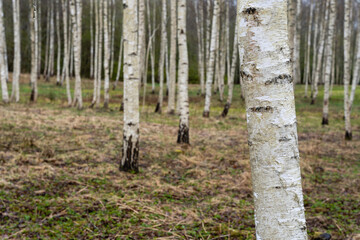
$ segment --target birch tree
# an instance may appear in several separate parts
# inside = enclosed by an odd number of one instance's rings
[[[54,2],[51,2],[51,6],[50,23],[50,36],[49,49],[48,68],[46,77],[46,81],[50,81],[50,76],[53,76],[54,74],[54,64],[55,50],[54,45],[55,35],[54,16]]]
[[[325,81],[324,91],[323,112],[322,126],[323,125],[328,125],[329,123],[328,114],[329,116],[329,107],[330,85],[331,70],[332,64],[333,46],[334,30],[335,26],[336,8],[336,4],[335,0],[331,0],[330,2],[328,31],[327,35],[328,41],[326,42],[325,49],[325,59],[326,63],[325,68],[324,83]]]
[[[294,79],[294,84],[302,82],[301,81],[300,61],[300,44],[301,36],[301,6],[302,0],[293,0],[291,1],[296,1],[296,19],[295,28],[294,47],[294,71],[293,75]]]
[[[91,43],[90,50],[90,78],[93,79],[94,77],[94,25],[93,21],[94,15],[93,10],[94,12],[94,0],[90,0],[90,45]]]
[[[119,81],[122,68],[123,51],[123,38],[121,38],[120,44],[120,48],[118,60],[117,73],[115,81],[113,85],[113,90],[115,90],[117,86],[118,82]]]
[[[344,105],[345,127],[345,139],[348,140],[352,140],[351,118],[350,117],[351,107],[349,95],[349,89],[351,74],[351,54],[350,56],[351,47],[351,0],[345,0],[344,17]]]
[[[40,4],[37,5],[38,15],[38,34],[39,32],[38,40],[39,38],[38,45],[38,64],[37,71],[38,69],[37,76],[39,80],[41,73],[42,53],[42,24],[41,14],[42,16],[41,9],[42,9],[41,4]],[[40,2],[41,3],[41,0],[37,0]],[[20,21],[20,16],[19,18],[19,23]],[[20,13],[20,8],[18,8],[19,10]]]
[[[241,47],[241,70],[245,92],[248,132],[248,142],[250,150],[251,171],[252,171],[256,234],[256,239],[282,239],[303,240],[307,239],[300,169],[295,107],[290,50],[287,26],[287,0],[248,0],[241,2],[239,14],[239,39]]]
[[[205,106],[204,108],[203,117],[207,117],[208,118],[210,114],[211,94],[213,80],[214,78],[215,59],[217,40],[218,42],[218,32],[217,28],[220,9],[220,7],[219,0],[215,0],[214,3],[214,11],[212,23],[211,39],[210,48],[209,61],[207,65],[206,84]]]
[[[161,29],[161,39],[160,50],[159,71],[159,96],[157,105],[155,111],[156,112],[161,114],[162,113],[163,103],[163,94],[164,88],[163,90],[164,80],[164,72],[165,58],[167,58],[166,53],[167,43],[168,45],[167,36],[167,0],[162,0],[162,8]]]
[[[196,21],[197,30],[198,46],[198,69],[200,81],[200,87],[201,95],[205,95],[205,77],[204,66],[205,68],[204,61],[204,51],[203,42],[204,44],[203,37],[203,0],[199,1],[198,0],[198,4],[195,3],[194,9],[195,7]]]
[[[171,25],[170,46],[170,62],[169,69],[170,73],[169,84],[168,108],[167,110],[168,114],[175,114],[175,105],[176,83],[176,52],[177,30],[177,22],[176,11],[177,7],[176,5],[177,1],[171,1]]]
[[[314,4],[310,2],[310,10],[309,19],[307,41],[306,60],[305,64],[306,64],[304,75],[305,81],[305,96],[303,97],[307,98],[308,96],[308,85],[310,77],[310,69],[311,63],[310,59],[311,55],[311,48],[312,30],[312,24],[314,8],[315,5]],[[315,45],[315,42],[314,43]],[[313,62],[314,64],[314,61]]]
[[[46,33],[45,51],[45,55],[44,70],[43,74],[44,78],[46,78],[48,67],[49,58],[49,54],[50,36],[50,28],[51,10],[51,1],[48,5],[47,10]]]
[[[124,125],[123,140],[122,157],[120,165],[120,170],[134,172],[138,172],[139,144],[139,87],[140,83],[139,60],[139,52],[137,46],[138,38],[137,34],[139,27],[137,20],[137,1],[129,0],[123,0],[123,17],[125,23],[123,27],[124,47]]]
[[[3,60],[3,70],[5,73],[6,82],[7,84],[9,80],[8,67],[8,61],[7,52],[6,37],[5,39],[6,34],[5,31],[4,18],[2,19],[3,23],[0,30],[2,35],[4,36],[4,42],[2,48],[3,46],[3,53],[2,55],[4,59]],[[8,93],[7,91],[6,95],[7,101],[5,102],[9,102]],[[6,88],[7,90],[7,86],[6,84]],[[2,15],[3,16],[3,12]]]
[[[60,23],[60,19],[59,4],[59,0],[56,0],[55,5],[56,3],[56,24],[57,42],[57,71],[56,69],[57,75],[56,85],[61,85],[61,37],[60,28],[61,30]]]
[[[111,79],[113,75],[114,63],[114,50],[115,32],[115,27],[116,13],[116,9],[115,0],[111,0],[111,4],[113,12],[112,15],[111,33],[111,43],[110,47],[111,51],[110,62],[110,77]]]
[[[105,76],[104,83],[104,108],[108,108],[110,95],[109,94],[109,88],[110,74],[109,70],[110,50],[109,34],[108,21],[109,21],[108,16],[108,0],[104,0],[103,3],[103,13],[104,41],[104,78]]]
[[[5,103],[9,103],[9,99],[7,85],[6,67],[5,60],[5,53],[6,55],[5,48],[6,43],[5,39],[5,35],[3,34],[1,34],[0,37],[0,76],[2,92],[2,101]],[[1,33],[5,33],[4,26],[4,21],[3,4],[2,0],[0,0],[0,29]]]
[[[139,7],[138,5],[139,11],[138,15],[139,19],[139,27],[138,31],[139,36],[138,45],[138,49],[140,56],[139,66],[140,72],[141,83],[144,84],[146,80],[147,79],[142,79],[144,75],[145,67],[146,44],[146,32],[145,17],[146,13],[145,0],[138,0],[139,2]]]
[[[82,99],[81,82],[80,68],[81,66],[81,30],[82,4],[81,0],[70,0],[70,12],[72,21],[73,37],[74,60],[75,75],[76,79],[75,82],[74,97],[74,101],[73,105],[79,109],[79,110],[82,109],[83,105]]]
[[[38,70],[37,72],[38,62],[38,31],[37,10],[37,5],[36,0],[30,0],[31,9],[30,18],[30,24],[31,46],[31,74],[30,79],[31,87],[30,102],[36,102],[37,100],[38,93],[37,82],[37,76]]]
[[[178,4],[178,37],[179,59],[179,77],[179,99],[180,119],[178,135],[177,143],[190,143],[189,136],[189,112],[188,89],[188,79],[189,63],[188,56],[186,23],[187,11],[186,6],[186,0],[180,0]]]
[[[12,101],[19,102],[20,98],[19,86],[19,82],[21,70],[21,53],[20,32],[20,9],[19,0],[14,0],[12,1],[13,5],[13,12],[14,34],[14,60],[12,89],[11,98]]]
[[[68,106],[71,106],[72,102],[72,98],[70,88],[69,70],[70,54],[69,42],[68,29],[68,13],[67,9],[68,5],[68,1],[66,0],[62,0],[63,23],[64,41],[64,51],[63,70],[63,75],[62,79],[65,79],[66,89],[67,98]]]

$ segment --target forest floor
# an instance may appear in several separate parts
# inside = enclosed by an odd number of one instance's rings
[[[227,118],[219,118],[223,105],[215,94],[210,119],[202,119],[203,99],[198,94],[198,86],[192,85],[190,89],[190,110],[191,146],[177,145],[178,116],[160,115],[154,113],[157,95],[147,95],[146,107],[141,107],[140,173],[135,175],[118,171],[122,142],[122,113],[118,111],[121,100],[121,90],[112,91],[110,109],[106,110],[102,108],[89,109],[92,92],[92,81],[85,81],[84,88],[85,109],[81,111],[66,107],[65,89],[55,86],[54,82],[39,84],[39,98],[37,104],[28,104],[30,90],[27,75],[22,75],[21,104],[0,105],[0,238],[9,239],[166,239],[255,239],[254,234],[253,204],[244,102],[240,98],[240,88],[236,87],[234,102]],[[330,108],[330,126],[321,126],[322,113],[322,90],[315,105],[309,105],[309,99],[305,99],[303,86],[296,86],[296,96],[300,154],[308,231],[311,237],[320,232],[330,233],[333,239],[359,239],[360,225],[360,90],[353,108],[353,141],[344,141],[343,104],[343,88],[335,85]]]

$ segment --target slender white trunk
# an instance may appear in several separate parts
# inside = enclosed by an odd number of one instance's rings
[[[307,45],[306,60],[305,65],[306,63],[306,68],[304,73],[305,83],[305,96],[303,97],[307,98],[308,96],[308,86],[310,75],[310,71],[311,61],[310,63],[311,47],[312,29],[312,23],[314,7],[315,5],[312,3],[310,3],[310,8],[309,21],[308,28]]]
[[[38,68],[37,77],[40,78],[41,73],[42,53],[42,32],[41,9],[41,4],[39,4],[37,5],[38,15],[38,34],[39,32],[38,40],[39,38],[38,45]],[[39,3],[41,3],[41,0],[38,0]],[[20,12],[20,8],[17,9],[19,9],[18,11]],[[19,18],[19,23],[20,21],[20,16]]]
[[[156,93],[155,92],[155,44],[153,44],[157,41],[155,41],[156,35],[154,35],[154,37],[151,42],[151,70],[152,88],[152,94]],[[156,13],[156,9],[155,2],[153,6],[153,10],[152,27],[153,31],[155,31],[156,17],[155,19]],[[151,22],[151,19],[150,20]]]
[[[81,20],[80,20],[82,16],[81,11],[82,13],[82,6],[81,0],[70,0],[70,12],[72,21],[73,37],[73,49],[74,55],[75,81],[74,102],[74,106],[76,106],[80,110],[83,106],[81,88],[81,75],[80,70],[81,64],[80,60],[81,56]]]
[[[206,84],[206,88],[205,105],[203,115],[203,117],[209,117],[210,113],[211,95],[212,85],[214,77],[215,59],[217,40],[218,42],[218,27],[217,29],[218,23],[219,13],[220,11],[219,0],[215,0],[214,5],[214,10],[212,23],[211,40],[210,48],[209,61],[207,65]]]
[[[5,103],[9,103],[9,99],[8,92],[6,74],[5,53],[6,55],[5,48],[6,43],[5,39],[5,35],[3,33],[5,32],[4,27],[4,21],[3,4],[2,0],[0,0],[0,30],[2,34],[0,36],[0,75],[2,94],[2,101]]]
[[[14,60],[12,89],[11,100],[17,102],[19,102],[20,98],[19,86],[19,82],[21,70],[21,54],[20,33],[20,14],[19,1],[21,0],[12,0],[13,6],[13,11],[14,33]]]
[[[229,111],[230,107],[232,103],[233,93],[235,75],[238,59],[238,28],[239,18],[239,14],[237,14],[236,17],[235,29],[234,36],[233,48],[231,66],[230,75],[228,79],[228,95],[227,102],[224,107],[224,109],[222,113],[222,117],[226,117]],[[240,1],[241,0],[237,0],[237,12],[239,11]]]
[[[311,105],[312,104],[314,104],[316,100],[318,93],[318,86],[321,73],[322,63],[323,54],[324,48],[324,44],[325,40],[326,30],[324,29],[327,23],[328,19],[328,11],[327,2],[324,2],[325,6],[325,17],[323,23],[322,29],[320,31],[319,48],[318,46],[317,60],[315,76],[313,85],[314,91],[312,97]]]
[[[47,15],[46,30],[46,37],[45,56],[44,69],[43,76],[46,77],[48,68],[49,54],[50,35],[50,28],[51,10],[51,3],[52,2],[48,3]]]
[[[55,50],[54,45],[55,35],[54,16],[54,2],[51,2],[51,6],[50,27],[50,40],[49,53],[49,57],[48,70],[46,80],[49,81],[50,81],[50,76],[53,76],[54,74],[54,64]]]
[[[99,43],[98,48],[99,46],[98,55],[98,61],[97,80],[97,92],[96,103],[96,107],[98,107],[100,106],[101,96],[101,87],[102,73],[102,69],[103,49],[103,6],[104,2],[100,0],[99,5]]]
[[[111,32],[111,47],[110,66],[110,79],[111,79],[113,75],[114,65],[114,50],[115,32],[115,27],[116,13],[116,9],[115,0],[111,0],[112,4],[112,11],[113,9],[112,18],[112,22],[111,27],[112,25]]]
[[[57,30],[56,28],[57,36],[57,81],[56,79],[57,85],[60,85],[61,83],[61,37],[60,28],[61,30],[60,23],[60,19],[59,4],[59,0],[56,0],[56,24]]]
[[[119,81],[122,67],[123,51],[123,38],[121,38],[120,45],[120,49],[118,61],[117,73],[115,82],[113,88],[114,90],[117,86],[118,82]]]
[[[94,6],[94,0],[90,0],[90,38],[91,42],[90,51],[90,78],[93,79],[94,77],[94,35],[94,27],[93,20],[94,16],[93,12]]]
[[[195,3],[194,9],[195,7],[196,21],[197,30],[198,46],[198,69],[200,81],[200,85],[201,95],[204,95],[205,91],[205,86],[204,81],[205,83],[204,74],[204,57],[203,52],[204,54],[203,47],[203,1],[199,1],[198,5]]]
[[[138,33],[139,37],[138,42],[138,50],[140,55],[140,59],[139,64],[141,82],[143,85],[146,81],[146,79],[143,79],[145,68],[145,64],[146,44],[146,34],[145,15],[146,15],[145,0],[138,0],[139,2],[139,28]]]
[[[211,26],[212,22],[211,20],[213,16],[211,16],[211,0],[207,0],[207,11],[206,28],[206,45],[205,49],[206,57],[206,68],[207,70],[210,58],[210,53],[211,35],[211,30],[212,30]],[[206,80],[208,77],[206,74]],[[207,72],[205,73],[207,74]]]
[[[95,38],[94,49],[95,47],[94,55],[93,78],[94,84],[93,97],[92,102],[90,106],[91,108],[96,104],[97,98],[97,92],[98,84],[97,86],[98,80],[98,64],[99,56],[98,58],[99,50],[99,1],[95,1],[95,7],[94,5],[95,15]]]
[[[70,106],[72,102],[72,98],[70,88],[69,69],[69,64],[70,58],[69,53],[70,55],[69,48],[70,50],[69,45],[68,26],[68,7],[67,0],[62,0],[63,23],[64,37],[64,61],[63,66],[64,72],[63,70],[63,75],[65,79],[66,87],[67,98],[68,102],[68,106]]]
[[[329,15],[328,32],[327,37],[328,39],[325,46],[325,59],[326,63],[325,68],[324,83],[325,81],[324,92],[323,111],[323,115],[322,124],[324,125],[328,125],[329,123],[328,114],[329,116],[329,110],[330,82],[332,62],[333,48],[332,49],[333,44],[334,34],[335,23],[336,11],[336,1],[334,0],[330,0],[330,2],[329,11],[330,11]]]
[[[314,13],[315,17],[314,22],[314,31],[313,56],[312,65],[311,84],[311,98],[313,98],[314,92],[314,83],[316,71],[317,63],[319,40],[319,30],[318,32],[320,22],[322,22],[318,20],[322,18],[319,17],[320,14],[318,10],[316,9],[321,7],[321,4],[316,2],[315,3],[315,10],[313,10],[317,12]]]
[[[109,87],[110,75],[109,70],[110,50],[109,34],[108,21],[109,21],[108,16],[108,0],[104,0],[103,6],[104,12],[103,16],[104,36],[104,77],[105,75],[104,84],[104,108],[108,108],[110,95],[109,92]]]
[[[170,69],[169,88],[168,107],[167,112],[170,114],[175,114],[176,82],[176,52],[177,30],[177,18],[176,13],[177,7],[176,5],[177,1],[172,1],[171,4],[171,26],[170,47],[170,63],[169,67]]]
[[[294,71],[293,76],[294,80],[294,84],[299,83],[301,82],[301,78],[300,61],[300,50],[301,30],[301,22],[302,24],[301,17],[301,6],[302,0],[296,0],[296,18],[295,29],[294,48]]]
[[[179,83],[179,91],[180,119],[177,143],[183,143],[188,144],[190,143],[189,134],[189,111],[188,88],[188,73],[189,69],[188,50],[187,45],[186,16],[187,18],[186,11],[186,0],[179,0],[178,7],[178,37],[179,59],[179,77],[178,75]]]
[[[4,59],[3,60],[3,70],[5,73],[5,80],[7,84],[9,80],[8,67],[7,49],[6,40],[5,27],[4,18],[3,20],[2,19],[3,23],[1,26],[1,34],[3,35],[4,39],[3,49],[3,53],[2,55]],[[6,91],[6,95],[7,101],[5,102],[9,102],[9,99],[7,90]],[[7,89],[7,85],[6,84],[6,89]],[[2,15],[3,17],[3,12]]]
[[[164,78],[164,74],[165,58],[167,58],[166,53],[167,43],[168,45],[167,36],[167,0],[162,0],[162,8],[161,29],[161,39],[160,50],[159,71],[159,96],[158,103],[156,107],[155,112],[162,114],[163,102],[163,94],[164,88],[163,90]]]
[[[139,28],[137,20],[137,1],[129,0],[123,0],[124,9],[123,14],[124,22],[128,24],[123,24],[124,50],[124,125],[123,138],[122,159],[120,165],[120,170],[138,172],[139,144],[139,92],[140,74],[139,70],[140,64],[139,53],[137,45],[138,39],[137,33]]]
[[[360,76],[359,77],[360,65],[360,29],[357,30],[356,45],[356,51],[355,62],[353,72],[353,77],[350,95],[350,100],[349,98],[350,105],[349,110],[350,108],[350,115],[351,113],[352,107],[355,96],[357,85],[359,84],[359,80]],[[359,19],[360,21],[360,17],[359,15]]]
[[[37,101],[38,91],[37,85],[37,81],[38,53],[38,31],[37,10],[37,5],[36,0],[30,0],[31,10],[30,18],[31,46],[32,57],[31,58],[31,76],[30,80],[31,84],[31,91],[30,100],[31,102],[35,102]]]
[[[351,74],[350,75],[351,67],[351,56],[350,52],[351,48],[351,16],[350,18],[351,12],[351,1],[349,0],[345,0],[344,17],[344,105],[345,127],[345,139],[348,140],[352,140],[351,118],[350,114],[351,110],[351,105],[349,95],[349,89]],[[356,79],[353,80],[356,81]]]
[[[248,132],[248,142],[250,150],[251,172],[252,176],[255,214],[256,238],[266,240],[280,239],[307,240],[307,234],[304,210],[300,168],[293,83],[291,75],[292,71],[287,24],[287,0],[248,0],[241,3],[239,14],[239,39],[241,47],[245,53],[241,62],[241,67],[245,92]]]

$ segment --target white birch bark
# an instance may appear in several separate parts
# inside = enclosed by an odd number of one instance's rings
[[[230,109],[231,103],[232,105],[233,91],[234,85],[235,73],[238,61],[238,32],[239,14],[237,14],[236,17],[234,37],[233,48],[231,65],[230,74],[228,82],[228,96],[227,101],[224,107],[224,109],[221,116],[226,117]],[[237,0],[237,12],[239,12],[240,0]],[[241,88],[243,88],[242,85]]]
[[[57,71],[56,69],[57,75],[56,85],[61,85],[61,37],[60,28],[61,30],[60,23],[60,19],[59,4],[59,0],[56,0],[56,24],[57,42]]]
[[[187,37],[186,24],[187,11],[187,7],[186,0],[179,0],[178,7],[178,37],[179,59],[179,71],[178,75],[179,81],[179,101],[180,119],[177,143],[181,143],[190,144],[189,133],[189,111],[188,88],[188,80],[189,62],[188,58]]]
[[[103,12],[104,40],[104,78],[105,76],[104,83],[104,108],[108,108],[110,96],[109,91],[110,74],[109,69],[110,52],[109,31],[108,24],[109,20],[108,15],[108,0],[104,0],[103,3],[103,7],[104,11]]]
[[[41,74],[42,52],[42,25],[41,14],[42,16],[41,9],[41,4],[37,4],[38,16],[38,34],[39,32],[38,40],[39,38],[38,45],[38,64],[37,71],[38,69],[37,76],[39,80]],[[18,8],[19,14],[20,15],[20,8]],[[38,0],[38,3],[41,3],[41,0]],[[19,18],[19,23],[20,21],[20,17]]]
[[[21,0],[12,0],[13,6],[13,11],[14,33],[14,61],[13,74],[12,89],[11,100],[17,102],[19,102],[20,99],[19,82],[21,70],[21,54],[20,33],[20,14],[19,1]]]
[[[48,5],[47,13],[46,38],[45,55],[44,70],[43,75],[45,79],[46,77],[48,68],[49,58],[49,53],[50,35],[50,28],[51,10],[51,1]]]
[[[38,91],[37,85],[37,81],[38,53],[38,30],[37,11],[37,7],[36,0],[30,0],[31,10],[30,16],[30,20],[31,44],[31,74],[30,78],[31,88],[30,102],[35,102],[37,101]]]
[[[6,46],[5,36],[3,33],[5,32],[4,28],[4,19],[3,4],[2,0],[0,0],[0,30],[2,34],[0,36],[0,75],[2,94],[2,101],[5,103],[9,103],[9,98],[8,94],[7,81],[6,71],[5,56],[6,52],[5,51],[5,44]]]
[[[316,2],[315,3],[315,10],[313,11],[316,11],[314,15],[315,15],[314,24],[314,30],[313,57],[312,65],[311,84],[311,99],[313,98],[314,90],[314,81],[316,72],[317,62],[318,53],[319,31],[318,31],[320,23],[319,19],[321,19],[319,15],[320,15],[319,11],[316,10],[319,9],[320,9],[321,5]]]
[[[101,89],[102,73],[102,69],[103,49],[103,6],[104,2],[100,0],[99,5],[99,37],[98,41],[99,41],[98,45],[99,49],[98,52],[98,61],[97,80],[97,90],[96,95],[97,93],[96,102],[96,107],[98,107],[100,106],[101,98]]]
[[[360,75],[359,77],[360,71],[360,29],[357,30],[357,35],[356,40],[357,38],[356,45],[356,49],[355,62],[353,70],[353,78],[352,82],[350,96],[350,100],[349,98],[350,105],[349,110],[350,108],[350,115],[351,113],[352,107],[355,97],[356,90],[358,83],[359,85],[359,81]],[[359,18],[360,20],[360,15]],[[333,81],[334,83],[334,80]]]
[[[123,25],[124,49],[124,127],[123,138],[122,159],[120,165],[120,170],[138,172],[139,144],[139,95],[140,75],[139,66],[140,58],[137,44],[138,38],[137,34],[139,27],[137,20],[137,1],[127,0],[123,0],[123,16],[125,24]]]
[[[165,58],[167,58],[166,53],[167,43],[168,45],[167,36],[167,0],[162,0],[162,8],[161,29],[161,39],[160,50],[159,71],[159,96],[157,105],[155,111],[156,112],[160,114],[162,113],[163,103],[163,94],[164,88],[163,90],[164,80],[164,74]]]
[[[249,142],[255,213],[256,237],[259,240],[289,239],[294,240],[307,240],[307,235],[301,181],[295,107],[293,83],[291,75],[292,71],[287,24],[287,0],[243,0],[241,4],[239,13],[239,39],[242,51],[241,67],[245,92],[248,132],[248,144]]]
[[[345,0],[344,17],[344,105],[345,127],[345,139],[348,140],[352,140],[351,118],[350,113],[351,109],[349,108],[351,107],[349,95],[349,89],[351,74],[351,56],[350,52],[351,48],[351,9],[351,1],[349,0]]]
[[[142,81],[141,82],[143,85],[147,79],[143,79],[145,68],[145,64],[146,44],[146,32],[145,17],[146,13],[145,0],[138,0],[139,2],[139,28],[138,36],[139,34],[138,45],[138,49],[140,56],[140,62],[139,60],[140,68],[140,77]]]
[[[203,1],[201,0],[198,5],[196,4],[195,3],[196,19],[197,30],[198,44],[198,67],[200,82],[200,87],[201,95],[205,95],[205,71],[204,73],[205,68],[205,64],[204,57],[205,59],[204,46],[204,29],[203,8]]]
[[[50,36],[49,57],[48,70],[46,78],[46,81],[50,81],[50,76],[53,76],[54,74],[54,64],[55,50],[54,45],[55,35],[54,16],[54,2],[51,3],[50,28]]]
[[[207,65],[206,84],[206,88],[205,105],[203,115],[203,117],[209,117],[210,113],[211,95],[212,85],[214,77],[215,61],[216,47],[218,39],[218,28],[217,30],[219,14],[220,11],[219,0],[215,0],[214,3],[214,10],[212,23],[211,40],[210,46],[209,61]]]
[[[211,24],[212,22],[211,9],[211,0],[207,0],[207,10],[206,27],[206,45],[205,49],[206,57],[206,70],[208,67],[210,57],[210,53],[211,35],[212,28]],[[207,76],[206,74],[206,78],[207,80]],[[206,73],[207,75],[207,72]]]
[[[300,53],[301,27],[301,22],[302,24],[301,17],[301,6],[302,0],[293,0],[296,1],[296,19],[295,28],[294,47],[294,72],[293,74],[294,84],[300,83],[301,81],[300,61]]]
[[[67,98],[68,106],[71,106],[72,100],[72,98],[70,88],[69,69],[70,55],[68,27],[68,1],[66,0],[62,0],[63,23],[64,39],[64,52],[63,75],[65,79],[66,89]]]
[[[177,22],[176,11],[177,7],[176,5],[177,1],[171,1],[171,25],[170,46],[170,63],[169,68],[170,74],[169,83],[168,106],[167,110],[168,114],[175,114],[176,82],[176,55],[177,27]]]
[[[70,12],[72,21],[73,37],[73,46],[74,58],[75,78],[75,82],[74,101],[73,105],[79,109],[80,110],[82,109],[83,105],[82,99],[81,84],[81,77],[80,73],[81,61],[80,62],[81,54],[81,29],[80,31],[81,25],[81,16],[82,18],[81,11],[82,11],[81,0],[70,0]]]
[[[94,83],[93,96],[92,102],[90,106],[90,108],[94,107],[95,103],[96,105],[97,98],[98,78],[98,66],[99,56],[98,58],[99,50],[99,5],[99,1],[95,1],[94,5],[95,15],[95,25],[94,50],[94,60],[93,79]]]
[[[90,40],[91,44],[90,49],[90,78],[93,79],[94,77],[94,26],[93,21],[94,15],[93,11],[94,7],[94,0],[90,0]]]
[[[155,37],[156,39],[156,35],[155,34],[151,42],[151,70],[152,88],[152,94],[155,94],[155,45],[154,43],[156,42]],[[155,31],[156,19],[156,7],[154,2],[153,9],[152,26],[153,32]]]
[[[112,12],[111,36],[111,45],[110,50],[111,48],[110,65],[110,79],[111,79],[113,75],[114,63],[114,50],[115,32],[115,27],[116,13],[116,9],[115,0],[111,0]]]
[[[325,6],[325,16],[324,20],[322,24],[322,29],[320,29],[320,35],[318,51],[317,56],[317,60],[315,76],[313,86],[314,89],[313,92],[311,104],[315,104],[316,99],[318,94],[318,86],[321,73],[322,63],[323,54],[324,48],[325,36],[326,32],[325,29],[324,29],[327,23],[328,19],[328,11],[327,2],[324,2]]]
[[[336,4],[335,0],[330,0],[329,13],[328,33],[327,36],[328,40],[326,41],[325,50],[325,57],[326,65],[325,64],[324,82],[325,82],[324,89],[323,114],[322,125],[328,125],[329,123],[329,106],[330,86],[330,82],[332,62],[333,48],[332,48],[334,36],[335,21],[336,13]]]
[[[114,82],[113,89],[115,90],[117,86],[118,82],[119,81],[122,68],[123,51],[123,38],[121,38],[120,44],[120,48],[118,61],[117,72],[115,83]]]
[[[3,53],[2,55],[4,59],[3,60],[3,70],[5,73],[5,80],[7,84],[9,80],[8,67],[8,60],[7,53],[6,36],[5,29],[4,16],[2,22],[4,23],[0,26],[1,28],[1,34],[2,34],[4,38],[4,42],[2,48],[3,46]],[[7,90],[6,91],[6,95],[7,101],[5,102],[9,102],[9,99]],[[7,85],[6,84],[6,89],[7,89]],[[3,12],[2,15],[3,16]]]
[[[314,4],[310,2],[310,7],[309,22],[308,27],[307,44],[306,59],[306,63],[305,61],[306,66],[304,74],[305,82],[305,93],[304,97],[307,98],[308,96],[308,85],[310,77],[310,71],[311,61],[310,63],[311,57],[311,48],[312,30],[312,23],[314,7]]]

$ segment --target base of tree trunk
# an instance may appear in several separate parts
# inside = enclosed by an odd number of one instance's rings
[[[61,86],[62,84],[60,82],[56,82],[56,86]]]
[[[352,133],[347,131],[346,130],[345,139],[346,140],[351,141],[352,139]]]
[[[221,115],[224,119],[227,115],[229,111],[230,107],[230,103],[226,103],[224,107],[224,109]]]
[[[204,119],[205,118],[209,118],[210,114],[208,111],[204,111],[203,114]]]
[[[122,148],[122,160],[120,164],[119,170],[122,171],[136,173],[140,172],[139,171],[138,167],[139,147],[139,143],[138,139],[134,144],[132,140],[132,135],[128,140],[124,138],[124,145],[128,147],[126,149]]]
[[[322,121],[322,125],[329,125],[329,121],[328,118],[323,117]]]
[[[116,84],[114,82],[112,90],[115,90],[116,88]]]
[[[46,82],[50,82],[50,76],[48,74],[46,77]]]
[[[152,90],[151,93],[153,96],[155,94],[155,90]]]
[[[119,111],[122,112],[124,111],[124,104],[125,103],[121,102],[121,107],[120,105]]]
[[[177,143],[182,144],[190,144],[189,137],[189,128],[184,124],[180,124],[179,127]]]
[[[157,103],[155,110],[155,113],[157,113],[161,114],[162,112],[162,110],[160,106],[160,103]]]
[[[315,104],[315,99],[312,99],[310,104],[313,105]]]
[[[167,113],[170,115],[175,115],[175,110],[171,110]]]
[[[166,96],[170,95],[169,94],[169,91],[167,87],[166,92]]]
[[[35,91],[36,90],[32,89],[30,97],[30,102],[35,102]]]
[[[109,103],[108,102],[104,102],[104,106],[103,104],[104,109],[108,109],[109,107]]]

